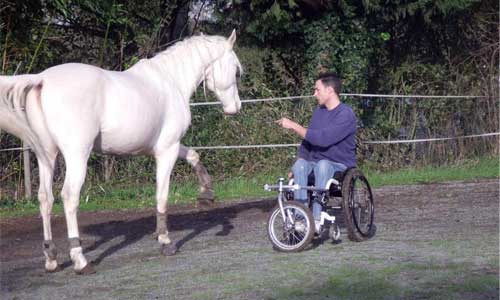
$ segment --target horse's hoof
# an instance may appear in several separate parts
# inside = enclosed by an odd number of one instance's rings
[[[166,256],[171,256],[177,253],[178,250],[176,245],[174,244],[176,243],[171,243],[169,244],[162,244],[161,249],[161,253]]]
[[[87,265],[83,268],[80,270],[75,270],[75,273],[78,275],[87,275],[94,274],[96,272],[91,263],[87,263]]]
[[[209,199],[202,199],[198,198],[197,203],[197,207],[204,208],[209,208],[213,206],[214,205],[214,201]]]
[[[207,190],[201,193],[200,193],[197,199],[197,206],[200,207],[212,207],[214,204],[214,198],[215,200],[214,192],[211,190]]]
[[[200,193],[197,198],[198,202],[200,202],[205,201],[211,203],[209,204],[213,204],[214,203],[215,195],[214,191],[211,189],[207,189],[201,192]]]
[[[57,267],[52,270],[45,269],[45,272],[48,273],[55,273],[61,271],[62,269],[61,265],[57,264],[59,265],[55,266]]]

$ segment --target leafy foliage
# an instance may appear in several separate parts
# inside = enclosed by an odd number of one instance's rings
[[[382,170],[417,164],[438,164],[485,153],[497,153],[498,145],[492,139],[464,140],[430,144],[369,146],[360,142],[367,140],[448,136],[498,131],[498,98],[498,2],[467,0],[334,0],[253,0],[139,1],[117,0],[112,1],[80,0],[21,1],[7,0],[0,4],[0,51],[3,74],[38,72],[53,65],[73,61],[93,64],[114,70],[124,70],[142,58],[150,57],[176,40],[192,33],[195,29],[211,34],[228,35],[234,27],[238,30],[237,52],[245,71],[240,83],[240,94],[243,99],[312,94],[312,87],[318,72],[335,70],[343,77],[344,92],[392,93],[399,94],[471,94],[488,96],[481,99],[423,100],[407,97],[397,99],[344,97],[344,101],[352,106],[360,119],[358,135],[358,157],[361,163]],[[243,105],[242,114],[235,118],[224,117],[216,107],[193,107],[192,126],[183,140],[185,144],[194,146],[215,145],[297,143],[298,137],[275,126],[274,120],[286,115],[306,126],[316,102],[312,99]],[[201,151],[203,161],[216,179],[254,174],[288,166],[294,161],[295,149],[279,149]],[[153,182],[154,160],[146,157],[130,158],[113,158],[108,168],[113,182],[128,183]],[[21,193],[21,163],[16,152],[3,152],[0,157],[0,179],[2,186]],[[93,187],[104,178],[105,159],[93,153],[89,162],[88,184]],[[196,20],[199,11],[192,11],[190,22],[186,14],[198,2],[214,10],[211,18]],[[188,164],[179,163],[175,170],[175,180],[194,179]],[[19,140],[0,132],[0,148],[18,147]],[[61,157],[55,180],[60,186],[64,173],[64,162]],[[207,100],[201,89],[196,93],[194,101],[214,100],[211,95]]]

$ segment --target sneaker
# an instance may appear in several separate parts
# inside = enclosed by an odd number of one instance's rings
[[[324,240],[325,238],[328,234],[328,230],[323,226],[321,226],[319,221],[315,221],[315,226],[314,239],[317,239]]]

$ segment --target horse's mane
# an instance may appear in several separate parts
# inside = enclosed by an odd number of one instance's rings
[[[199,35],[187,38],[175,44],[163,51],[157,54],[156,56],[166,56],[175,55],[180,51],[188,49],[192,52],[194,51],[198,51],[197,55],[203,55],[203,53],[199,53],[200,49],[208,51],[205,53],[210,56],[210,60],[213,61],[220,57],[226,50],[227,44],[226,45],[227,39],[226,37],[214,35],[210,36],[204,35]],[[236,56],[239,71],[243,72],[241,64]]]
[[[148,65],[153,65],[172,75],[178,74],[179,60],[183,60],[184,62],[180,64],[185,72],[189,66],[195,61],[200,59],[204,61],[213,62],[222,56],[227,50],[227,38],[220,36],[212,36],[201,35],[190,37],[178,42],[164,50],[158,53],[150,59],[146,59],[139,61]],[[244,72],[241,64],[236,56],[234,56],[240,75]],[[138,63],[130,69],[142,64]]]
[[[213,35],[213,36],[200,35],[188,37],[176,43],[164,50],[156,54],[155,56],[162,55],[169,55],[173,53],[180,48],[192,47],[196,47],[202,45],[212,45],[217,44],[223,46],[225,46],[224,42],[228,41],[225,37]]]

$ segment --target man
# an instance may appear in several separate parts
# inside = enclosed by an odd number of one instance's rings
[[[356,166],[355,141],[357,122],[356,116],[350,107],[340,101],[339,94],[341,90],[341,79],[334,73],[326,73],[319,75],[315,83],[314,95],[320,105],[315,109],[308,129],[285,117],[275,122],[284,128],[292,130],[304,139],[298,150],[298,158],[292,168],[295,183],[306,187],[308,175],[313,171],[315,176],[315,186],[319,188],[325,188],[328,180],[333,177],[335,171],[343,171],[348,168]],[[321,207],[320,203],[313,203],[313,215],[315,220],[316,232],[320,233],[320,223]],[[307,203],[307,190],[299,190],[294,192],[295,200]]]

